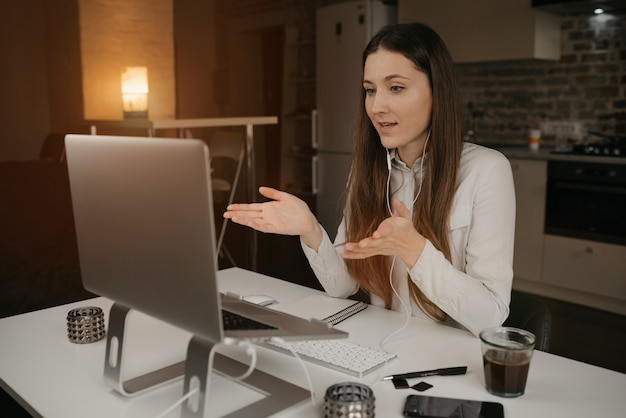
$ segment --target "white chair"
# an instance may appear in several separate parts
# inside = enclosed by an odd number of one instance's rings
[[[209,150],[209,155],[211,159],[212,173],[212,188],[215,199],[215,203],[225,203],[221,197],[227,195],[226,205],[232,204],[243,165],[245,152],[244,143],[245,138],[243,132],[229,131],[217,131],[211,137],[208,142]],[[223,244],[224,237],[228,220],[223,219],[216,247],[218,254],[227,256],[230,262],[235,266],[236,265],[232,256]],[[219,176],[225,176],[232,173],[232,178],[227,179]],[[217,170],[220,166],[219,162],[224,170]],[[234,175],[229,167],[234,167]]]

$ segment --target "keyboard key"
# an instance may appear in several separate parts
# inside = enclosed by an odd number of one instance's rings
[[[281,352],[290,353],[289,346],[304,360],[340,371],[351,375],[360,377],[371,372],[387,363],[390,360],[396,357],[396,355],[382,350],[367,347],[341,340],[310,340],[306,341],[298,341],[282,343],[272,341],[263,345]]]
[[[223,310],[222,311],[223,328],[226,330],[239,330],[272,329],[276,329],[276,327],[262,323],[253,319],[245,317],[229,311]]]

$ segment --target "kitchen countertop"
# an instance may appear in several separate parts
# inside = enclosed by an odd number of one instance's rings
[[[609,164],[626,165],[626,157],[595,156],[593,155],[578,155],[553,153],[553,148],[548,146],[542,147],[536,151],[530,150],[527,145],[504,144],[490,143],[478,143],[481,145],[498,150],[508,158],[548,160],[561,161],[583,162]]]

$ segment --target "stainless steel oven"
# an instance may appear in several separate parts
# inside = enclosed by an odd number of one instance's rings
[[[548,165],[548,176],[545,225],[545,232],[552,235],[563,236],[622,245],[626,245],[626,165],[589,162],[559,161],[549,160]]]

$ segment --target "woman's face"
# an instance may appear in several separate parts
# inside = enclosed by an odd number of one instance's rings
[[[383,146],[388,149],[398,148],[401,159],[410,167],[422,153],[430,124],[432,105],[432,92],[427,75],[416,68],[412,62],[401,54],[383,49],[379,49],[367,57],[365,62],[363,86],[366,94],[365,103],[366,112],[378,133]]]

